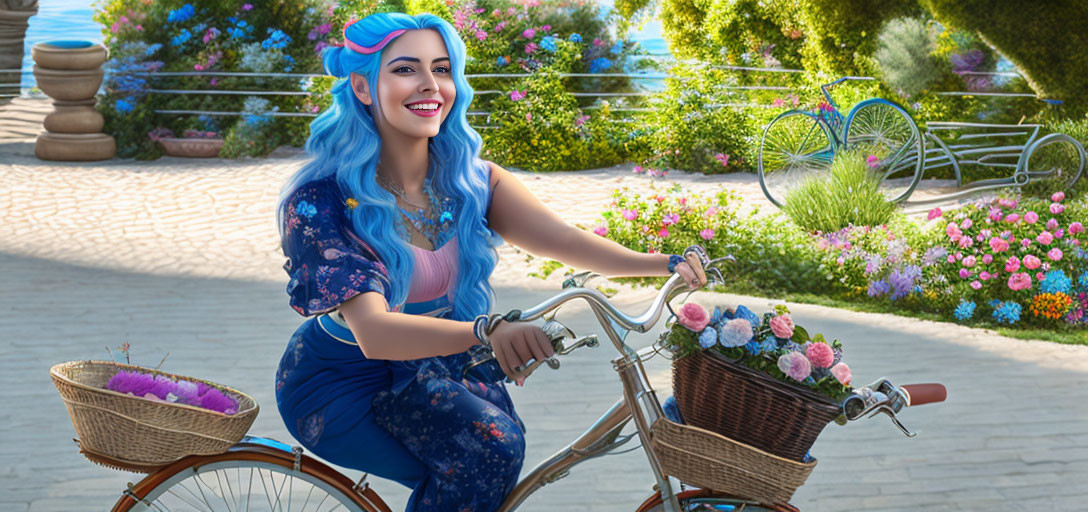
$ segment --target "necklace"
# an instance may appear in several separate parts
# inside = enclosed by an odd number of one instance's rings
[[[435,195],[431,187],[429,178],[425,180],[424,191],[428,198],[428,205],[422,206],[411,202],[406,199],[404,190],[384,177],[380,172],[375,174],[381,185],[401,198],[404,202],[417,208],[417,212],[412,212],[398,206],[404,218],[408,219],[414,228],[431,242],[434,247],[439,247],[438,235],[446,233],[453,220],[452,209],[452,200],[447,197],[440,201]],[[403,240],[410,243],[412,237],[405,224],[402,220],[398,225],[398,231]],[[438,211],[442,211],[441,215],[435,218]]]

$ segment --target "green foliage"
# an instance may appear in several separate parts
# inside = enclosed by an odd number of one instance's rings
[[[887,20],[905,16],[917,16],[922,12],[916,0],[801,0],[801,18],[806,28],[807,43],[803,51],[806,68],[835,76],[869,74],[875,71],[871,58],[877,47],[877,36],[881,28]]]
[[[889,22],[879,36],[879,47],[874,56],[885,82],[890,86],[897,89],[905,96],[913,96],[930,87],[939,77],[940,73],[936,66],[936,59],[931,55],[935,46],[932,36],[924,21],[914,18],[899,18]]]
[[[649,102],[656,107],[643,118],[645,123],[656,128],[649,136],[649,143],[654,155],[640,162],[646,166],[660,168],[675,168],[706,173],[733,172],[751,167],[758,144],[757,128],[752,117],[745,111],[721,105],[732,102],[726,87],[736,84],[736,80],[723,70],[677,64],[670,70],[671,78],[666,79],[666,89],[652,96]],[[724,166],[722,162],[724,155],[729,155]]]
[[[865,155],[858,152],[842,151],[837,153],[831,166],[829,175],[812,177],[790,190],[785,199],[782,209],[794,223],[806,230],[828,232],[837,231],[849,225],[870,226],[885,224],[891,219],[895,211],[895,205],[889,202],[881,191],[879,179],[868,167]]]
[[[1049,2],[1024,2],[1015,0],[919,0],[941,21],[960,28],[978,33],[984,40],[1010,59],[1022,71],[1032,89],[1041,96],[1066,100],[1069,114],[1078,115],[1088,110],[1088,101],[1083,93],[1088,87],[1088,54],[1083,50],[1088,44],[1088,4],[1078,0],[1057,0]]]

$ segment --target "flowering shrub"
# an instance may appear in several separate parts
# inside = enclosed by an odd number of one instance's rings
[[[761,318],[742,305],[723,311],[717,307],[711,314],[697,303],[686,303],[680,310],[676,323],[662,335],[666,346],[672,347],[681,357],[703,350],[713,350],[741,364],[785,382],[808,388],[824,395],[834,401],[840,401],[850,394],[851,371],[842,361],[842,346],[837,339],[829,343],[820,333],[810,338],[806,330],[794,324],[786,306],[776,306],[774,312],[767,312]]]
[[[866,161],[874,156],[865,157],[860,153],[847,151],[836,154],[832,163],[829,174],[812,176],[788,192],[785,198],[782,210],[799,226],[808,230],[830,232],[839,230],[849,225],[866,226],[886,224],[895,213],[895,205],[887,200],[880,188],[879,178],[873,174]]]

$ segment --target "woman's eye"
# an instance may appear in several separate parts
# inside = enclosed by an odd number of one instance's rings
[[[402,66],[393,71],[399,73],[403,70],[406,72],[414,71],[410,67],[406,66]],[[449,73],[449,68],[444,66],[440,66],[435,70],[443,70],[439,72],[445,73]]]

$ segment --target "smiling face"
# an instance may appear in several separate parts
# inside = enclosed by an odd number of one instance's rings
[[[441,36],[436,30],[422,29],[406,31],[383,49],[377,84],[377,96],[380,108],[374,111],[379,133],[384,137],[398,135],[409,138],[425,138],[437,136],[442,123],[448,115],[456,97],[456,93],[449,56]],[[351,73],[351,83],[357,97],[363,104],[372,105],[369,85],[363,76]],[[438,107],[433,110],[414,110],[410,107]]]

